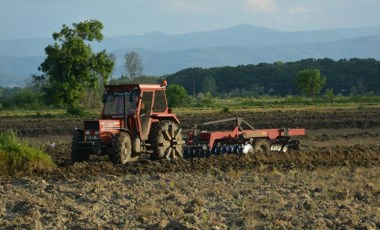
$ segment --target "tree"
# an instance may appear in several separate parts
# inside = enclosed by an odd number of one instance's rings
[[[321,77],[320,70],[318,69],[306,69],[304,70],[299,72],[294,81],[295,86],[303,93],[307,96],[311,96],[314,98],[321,90],[326,83],[326,77],[322,76]]]
[[[84,95],[86,89],[93,89],[108,81],[113,69],[115,61],[113,57],[104,50],[98,53],[93,53],[90,44],[85,43],[95,41],[100,42],[104,38],[101,32],[103,25],[99,20],[91,20],[78,23],[73,23],[73,29],[64,24],[60,32],[55,32],[51,35],[55,41],[53,45],[49,45],[44,49],[47,56],[43,63],[39,66],[39,70],[45,73],[46,82],[44,89],[47,97],[54,103],[62,103],[67,105],[67,113],[75,113],[79,111],[79,101]]]
[[[187,90],[186,92],[185,88],[180,85],[172,84],[174,85],[169,85],[166,91],[167,98],[169,106],[173,107],[181,105],[183,105],[188,102],[189,98],[188,94],[187,96]]]
[[[328,101],[332,103],[334,100],[334,93],[333,88],[329,88],[328,90],[327,88],[325,94],[328,100]]]
[[[211,107],[214,103],[213,97],[212,96],[210,92],[208,92],[204,94],[203,97],[201,97],[198,101],[197,105],[203,107]]]
[[[264,94],[265,87],[261,86],[257,84],[253,84],[252,86],[252,90],[251,93],[253,97],[257,98],[262,95]]]
[[[217,86],[214,78],[210,76],[208,76],[204,78],[202,82],[202,92],[206,93],[208,92],[212,94],[213,95],[217,94]]]
[[[133,51],[129,53],[126,53],[124,57],[125,59],[125,67],[128,74],[132,82],[136,77],[137,77],[141,76],[143,71],[142,60],[141,56],[136,52]]]

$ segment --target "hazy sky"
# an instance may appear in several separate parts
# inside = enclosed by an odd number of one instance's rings
[[[175,34],[197,31],[214,30],[242,24],[247,24],[267,27],[282,30],[309,30],[338,27],[350,27],[380,25],[380,0],[0,0],[0,39],[15,38],[50,37],[52,32],[61,30],[62,24],[70,24],[88,19],[99,19],[105,26],[103,33],[108,36],[135,34],[140,34],[157,31]]]

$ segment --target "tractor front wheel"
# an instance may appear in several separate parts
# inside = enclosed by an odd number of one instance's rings
[[[126,164],[126,163],[131,161],[132,148],[131,145],[131,139],[129,134],[124,132],[120,132],[122,133],[116,135],[114,138],[114,142],[113,144],[114,148],[110,156],[110,159],[113,163],[118,164]]]
[[[166,158],[170,160],[174,160],[183,158],[183,146],[186,142],[183,140],[182,131],[178,124],[173,121],[169,120],[163,120],[158,123],[153,129],[151,133],[150,138],[153,152],[150,157],[153,159]]]

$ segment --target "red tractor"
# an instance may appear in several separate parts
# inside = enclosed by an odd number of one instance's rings
[[[241,118],[233,118],[204,123],[195,127],[187,133],[187,143],[184,140],[177,116],[168,108],[166,94],[166,80],[163,85],[155,84],[144,84],[110,85],[105,86],[105,93],[103,99],[104,106],[100,120],[90,121],[84,121],[84,130],[76,129],[73,136],[71,157],[73,162],[88,161],[91,154],[109,155],[111,162],[124,164],[135,159],[142,153],[149,153],[152,159],[166,158],[175,160],[182,157],[207,156],[212,154],[237,153],[254,154],[258,152],[267,153],[271,151],[285,152],[291,149],[299,150],[299,141],[290,139],[291,137],[305,135],[305,129],[289,129],[285,128],[275,129],[263,129],[257,130]],[[198,128],[230,121],[235,121],[235,127],[230,131],[212,131],[202,130]]]
[[[140,153],[149,153],[152,159],[156,159],[160,158],[175,159],[183,157],[183,146],[185,142],[182,137],[182,133],[177,116],[168,108],[166,94],[166,82],[163,85],[153,84],[106,85],[103,100],[103,108],[100,120],[90,121],[84,121],[84,130],[76,129],[73,136],[71,156],[73,162],[88,161],[90,154],[94,154],[109,155],[111,162],[124,164],[135,159]]]

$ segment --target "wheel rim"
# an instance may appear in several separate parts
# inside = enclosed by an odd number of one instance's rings
[[[259,140],[259,141],[255,143],[254,152],[256,153],[265,154],[265,155],[269,154],[270,150],[270,145],[268,141],[264,140]]]
[[[162,151],[161,152],[160,157],[164,157],[171,160],[175,160],[179,158],[183,158],[183,148],[182,148],[185,142],[183,141],[181,128],[174,124],[169,124],[162,127],[162,139],[161,137],[162,143],[160,143],[160,147],[162,147]]]
[[[257,150],[257,152],[262,153],[266,153],[267,151],[266,146],[262,145],[260,145]]]

